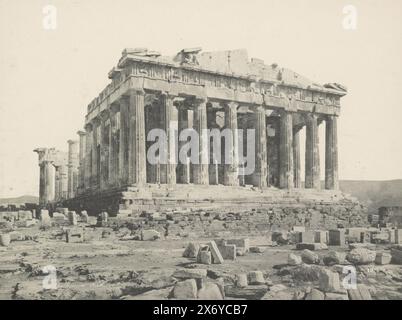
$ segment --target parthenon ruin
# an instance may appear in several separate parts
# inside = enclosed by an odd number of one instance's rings
[[[337,119],[340,113],[340,98],[347,93],[345,86],[334,83],[319,85],[290,70],[280,67],[276,64],[267,65],[260,59],[249,59],[246,50],[237,50],[217,52],[202,52],[200,48],[183,49],[175,57],[166,57],[144,48],[124,49],[118,64],[108,74],[111,83],[88,105],[84,130],[78,132],[79,140],[69,140],[68,154],[54,149],[39,148],[35,150],[39,155],[40,173],[40,205],[66,204],[70,207],[91,211],[102,210],[117,213],[146,206],[176,204],[193,206],[198,200],[218,201],[226,197],[227,201],[250,194],[250,188],[261,191],[258,195],[267,199],[273,195],[292,194],[296,197],[309,192],[335,195],[338,189]],[[229,164],[215,163],[211,150],[212,146],[210,137],[202,134],[203,129],[230,129],[234,138],[223,141],[235,160]],[[195,163],[177,161],[177,150],[187,141],[181,141],[173,129],[174,123],[179,134],[184,129],[192,128],[198,134],[199,151],[196,156],[199,161]],[[169,157],[168,163],[150,163],[146,158],[153,142],[146,138],[155,127],[167,131],[168,146],[166,151]],[[255,170],[250,174],[240,174],[238,159],[247,148],[248,140],[239,138],[235,133],[239,129],[255,129]],[[318,127],[325,122],[325,190],[321,190]],[[305,156],[305,177],[301,177],[300,130],[306,127]]]

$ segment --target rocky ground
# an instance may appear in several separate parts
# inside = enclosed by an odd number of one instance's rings
[[[179,237],[166,237],[162,235],[145,237],[124,225],[100,227],[90,223],[78,222],[76,226],[68,226],[68,222],[54,223],[43,228],[39,222],[29,227],[13,227],[10,233],[11,243],[7,246],[0,246],[0,299],[167,299],[171,298],[242,299],[402,299],[402,265],[388,261],[391,245],[383,244],[379,245],[363,244],[351,252],[347,246],[317,246],[308,250],[297,250],[294,244],[279,245],[271,240],[272,234],[249,236],[250,250],[232,260],[226,259],[220,264],[196,263],[200,259],[183,257],[184,251],[190,242],[197,248],[216,238],[195,238],[190,235]],[[356,267],[357,289],[346,290],[342,284],[345,270],[344,266]],[[85,228],[84,242],[74,235],[77,230],[81,232]],[[375,256],[384,254],[381,266],[374,262]],[[66,243],[66,230],[71,230],[72,240]]]

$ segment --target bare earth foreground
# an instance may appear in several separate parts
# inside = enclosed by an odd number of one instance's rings
[[[81,222],[72,228],[85,228],[85,242],[66,241],[65,230],[70,227],[54,225],[43,230],[39,228],[39,223],[28,228],[18,228],[10,233],[12,241],[8,246],[0,246],[0,299],[148,299],[189,298],[194,294],[199,297],[215,299],[220,297],[229,299],[402,299],[402,266],[393,262],[380,265],[373,263],[361,264],[356,262],[358,288],[354,290],[345,290],[342,286],[343,266],[352,264],[346,260],[329,262],[324,257],[331,255],[337,257],[333,250],[341,255],[351,251],[347,246],[323,246],[307,253],[317,254],[319,259],[311,263],[304,250],[297,250],[294,244],[279,245],[271,240],[272,234],[249,238],[250,250],[232,260],[226,259],[220,264],[199,264],[196,258],[183,257],[183,253],[188,243],[201,244],[208,244],[213,238],[170,237],[147,241],[137,240],[136,232],[124,226],[116,227],[101,227]],[[388,254],[392,245],[363,243],[360,247],[368,247],[372,252]],[[297,260],[290,265],[289,253],[304,257],[302,262]],[[339,274],[341,285],[338,289],[332,278],[332,274]],[[246,278],[246,284],[240,282],[243,274]],[[213,288],[219,288],[218,294]],[[200,294],[201,287],[204,291]]]

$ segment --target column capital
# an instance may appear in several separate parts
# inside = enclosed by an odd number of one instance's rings
[[[114,114],[118,112],[120,109],[120,104],[115,102],[115,103],[110,104],[109,110],[110,108],[110,114]]]
[[[135,94],[136,95],[145,95],[146,93],[144,89],[142,88],[133,88],[131,89],[130,89],[128,93],[129,93],[129,95]]]
[[[103,121],[107,120],[109,118],[110,114],[109,110],[103,110],[99,115],[100,119]]]
[[[84,130],[87,132],[92,131],[93,127],[93,123],[89,122],[90,123],[86,123],[84,126]]]
[[[82,130],[78,130],[80,131],[77,131],[77,133],[80,137],[84,137],[86,134],[86,132]]]
[[[92,125],[92,129],[93,131],[94,127],[99,125],[101,121],[99,114],[98,116],[92,119],[89,124]]]
[[[80,142],[77,140],[70,140],[72,139],[68,140],[67,143],[70,145],[77,144]]]

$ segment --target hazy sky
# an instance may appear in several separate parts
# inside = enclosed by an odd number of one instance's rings
[[[0,1],[0,197],[15,196],[26,194],[38,194],[39,170],[37,156],[32,150],[37,147],[54,147],[67,150],[67,139],[77,138],[76,131],[82,128],[87,105],[108,83],[107,73],[117,62],[124,47],[146,47],[170,56],[187,47],[200,46],[206,51],[246,48],[250,57],[262,58],[268,64],[275,62],[320,83],[337,82],[347,85],[350,94],[341,100],[342,110],[338,128],[339,144],[340,178],[373,180],[402,178],[402,62],[402,1],[396,0],[357,1],[287,0],[215,0],[211,1],[171,0],[66,0],[60,1],[18,0]],[[57,30],[44,30],[42,8],[49,3],[57,8]],[[345,5],[354,5],[357,10],[357,30],[345,30],[341,24],[345,16],[342,11]]]

